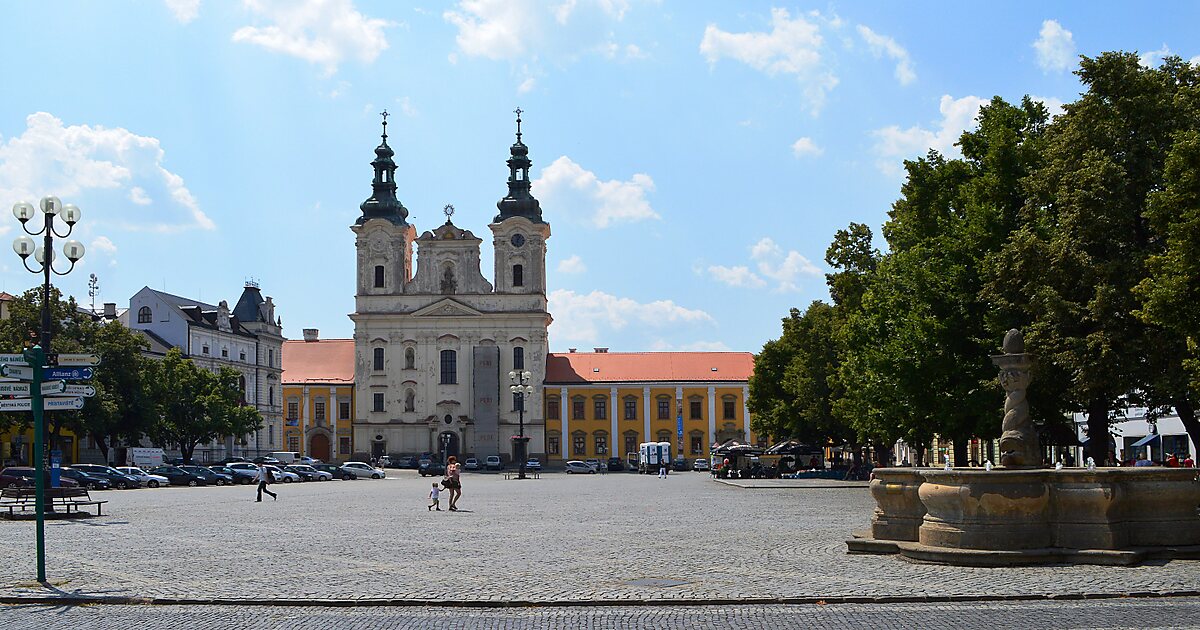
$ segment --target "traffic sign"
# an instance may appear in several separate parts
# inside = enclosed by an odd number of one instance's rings
[[[26,396],[30,395],[30,383],[10,382],[0,383],[0,395]]]
[[[48,411],[53,410],[77,410],[82,408],[84,403],[83,399],[79,397],[72,398],[47,398],[43,399],[43,408]],[[0,411],[28,411],[32,410],[32,399],[20,399],[0,400]]]
[[[33,377],[33,367],[21,366],[5,363],[7,364],[0,365],[0,375],[11,378],[15,378],[25,380],[31,380]]]
[[[95,387],[88,385],[79,385],[67,384],[62,392],[63,394],[87,397],[93,397],[95,394]]]
[[[23,354],[0,354],[0,364],[14,364],[22,366],[28,365]]]
[[[67,354],[62,353],[55,355],[51,355],[48,359],[49,364],[63,366],[95,366],[100,364],[101,360],[99,355],[87,353],[81,354]]]
[[[54,367],[43,370],[43,377],[47,379],[82,380],[92,379],[93,374],[93,369],[89,367],[76,368],[62,367],[64,368]],[[28,368],[32,374],[32,368]]]

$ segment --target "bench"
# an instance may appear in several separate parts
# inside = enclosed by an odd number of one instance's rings
[[[59,488],[44,488],[44,500],[45,512],[50,513],[57,512],[56,508],[64,508],[67,516],[89,506],[95,506],[97,516],[102,515],[102,505],[108,502],[103,500],[92,500],[87,489],[83,488]],[[8,518],[13,518],[17,512],[36,511],[36,487],[11,487],[3,489],[0,493],[0,510],[8,509]]]
[[[519,478],[520,472],[519,470],[506,470],[503,472],[505,479]],[[540,479],[540,471],[526,469],[526,478]]]

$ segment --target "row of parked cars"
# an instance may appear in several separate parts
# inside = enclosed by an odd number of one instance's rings
[[[385,471],[361,462],[351,462],[340,465],[318,463],[310,464],[256,463],[249,461],[229,461],[220,464],[207,466],[166,464],[146,469],[134,466],[113,467],[95,464],[77,464],[59,469],[60,485],[64,487],[82,487],[89,490],[125,489],[167,486],[248,485],[256,482],[261,466],[270,471],[273,480],[282,483],[314,481],[347,480],[362,478],[380,479],[386,476]],[[36,471],[31,467],[9,467],[0,471],[0,487],[35,486]]]

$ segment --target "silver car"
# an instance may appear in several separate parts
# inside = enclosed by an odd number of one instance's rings
[[[571,460],[565,463],[565,472],[569,474],[573,474],[577,473],[582,474],[596,474],[597,470],[590,465],[582,461],[576,460]]]
[[[153,488],[170,485],[168,477],[147,473],[137,467],[116,467],[116,469],[123,474],[133,477],[148,487]]]
[[[381,479],[386,477],[386,472],[382,469],[373,467],[366,463],[360,462],[347,462],[342,466],[343,470],[351,472],[357,477],[361,478],[365,477],[373,479]]]

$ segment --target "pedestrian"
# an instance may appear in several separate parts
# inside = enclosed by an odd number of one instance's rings
[[[1177,456],[1175,453],[1171,453],[1167,459],[1165,465],[1172,468],[1179,467],[1179,461]]]
[[[660,457],[659,475],[657,476],[661,479],[666,478],[666,464],[664,460]]]
[[[436,511],[442,511],[440,505],[440,488],[438,483],[434,482],[431,490],[429,494],[430,503],[428,508],[430,512],[436,507]]]
[[[447,460],[446,475],[442,485],[449,491],[448,508],[451,511],[458,511],[457,506],[457,502],[461,497],[461,487],[460,464],[458,464],[456,456],[449,456]]]
[[[267,485],[274,482],[273,474],[266,465],[260,465],[256,479],[258,483],[257,503],[262,501],[262,495],[264,492],[269,495],[275,500],[278,498],[276,494],[267,489]]]
[[[1195,463],[1193,459],[1190,454],[1182,461],[1183,467],[1188,468],[1195,468]]]

